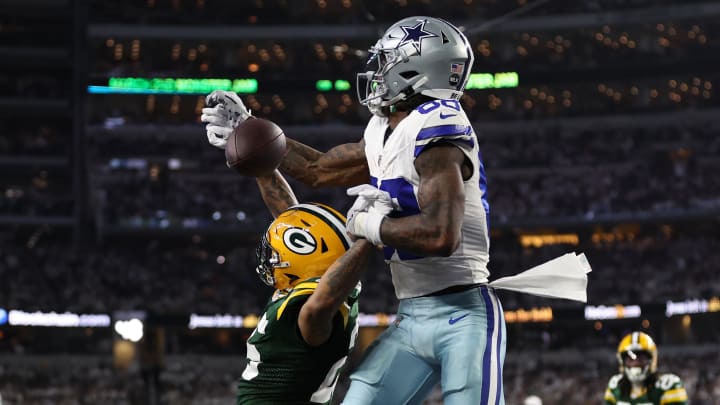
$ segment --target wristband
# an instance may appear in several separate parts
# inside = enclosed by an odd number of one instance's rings
[[[383,244],[381,237],[381,224],[385,217],[385,216],[375,212],[361,212],[356,215],[355,222],[355,226],[357,229],[357,234],[366,238],[368,241],[377,246],[382,246]]]

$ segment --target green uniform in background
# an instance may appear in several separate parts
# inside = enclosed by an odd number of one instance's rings
[[[623,379],[623,374],[615,374],[609,381],[604,397],[606,405],[687,405],[687,394],[680,378],[673,374],[657,374],[654,382],[652,382],[641,391],[637,392],[632,392],[629,381]],[[624,391],[621,387],[625,387]]]
[[[315,278],[298,283],[295,288],[288,293],[276,292],[266,306],[265,312],[247,343],[247,365],[238,386],[237,405],[326,404],[330,402],[339,374],[356,339],[358,330],[357,324],[359,285],[354,289],[333,320],[333,331],[327,342],[317,347],[308,346],[303,339],[298,326],[299,309],[315,290],[319,279]]]

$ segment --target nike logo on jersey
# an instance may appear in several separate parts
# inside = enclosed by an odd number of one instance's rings
[[[448,322],[451,326],[452,325],[468,316],[470,314],[468,313],[465,314],[459,317],[455,318],[453,318],[451,317]]]
[[[456,116],[458,114],[445,114],[441,112],[439,115],[441,119],[445,119],[447,118]]]

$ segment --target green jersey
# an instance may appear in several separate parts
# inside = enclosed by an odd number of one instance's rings
[[[671,374],[658,374],[655,382],[648,387],[637,389],[630,388],[630,392],[623,395],[620,388],[623,374],[615,374],[609,381],[604,398],[606,405],[687,405],[687,394],[681,380],[677,375]]]
[[[318,347],[312,347],[306,344],[299,330],[298,319],[300,309],[317,287],[318,279],[314,278],[301,282],[290,292],[277,291],[269,301],[257,326],[247,342],[247,365],[238,384],[237,405],[268,405],[291,404],[296,405],[329,403],[340,372],[357,337],[358,327],[357,323],[359,286],[352,292],[333,319],[333,331],[328,341]]]

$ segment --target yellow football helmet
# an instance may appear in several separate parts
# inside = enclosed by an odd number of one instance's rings
[[[346,252],[352,244],[345,227],[345,217],[330,207],[315,203],[296,204],[283,212],[271,223],[263,236],[260,245],[256,251],[258,262],[256,271],[264,283],[279,290],[289,290],[300,281],[315,277],[320,277],[336,259]]]
[[[624,374],[631,382],[640,383],[657,370],[657,359],[658,355],[656,345],[653,340],[648,334],[641,332],[632,332],[624,337],[619,344],[616,355],[619,363],[620,372]],[[628,362],[638,364],[634,366],[629,366],[625,364]]]

